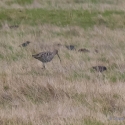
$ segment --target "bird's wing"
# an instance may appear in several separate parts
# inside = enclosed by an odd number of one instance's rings
[[[39,53],[35,55],[34,56],[38,58],[45,56],[49,56],[53,53],[49,52],[42,52],[40,53]]]
[[[44,57],[48,57],[47,58],[51,56],[53,53],[51,52],[46,52],[42,53],[43,58]]]

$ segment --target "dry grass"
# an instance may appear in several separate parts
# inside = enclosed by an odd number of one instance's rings
[[[112,14],[111,17],[115,20],[116,28],[112,29],[102,24],[98,25],[99,21],[94,27],[86,29],[81,28],[78,26],[67,26],[63,27],[47,24],[31,26],[25,24],[20,24],[19,28],[12,29],[8,27],[8,23],[4,22],[0,30],[0,107],[0,124],[3,125],[120,125],[125,124],[125,72],[125,46],[124,42],[125,38],[123,26],[123,18],[118,19],[119,15]],[[104,4],[102,0],[101,3],[90,3],[80,0],[79,1],[73,0],[63,0],[65,1],[54,0],[46,2],[45,0],[36,0],[30,5],[20,5],[13,3],[8,6],[7,2],[8,0],[2,1],[0,3],[5,8],[32,8],[36,7],[53,9],[79,9],[80,7],[84,7],[84,9],[92,9],[98,8],[99,11],[116,9],[124,11],[124,1],[114,0],[111,5],[111,0],[106,0]],[[51,50],[58,48],[62,62],[60,62],[57,56],[50,62],[46,64],[46,70],[42,70],[42,63],[32,58],[32,54],[38,53],[42,51]],[[101,74],[92,70],[92,66],[96,65],[104,65],[109,69]],[[69,51],[63,46],[72,44],[76,46],[76,51]],[[26,41],[32,41],[25,49],[18,46]],[[82,48],[90,49],[90,53],[81,53],[77,51]],[[99,17],[101,23],[105,23],[104,17]],[[59,43],[63,45],[60,48],[55,45]],[[98,49],[98,53],[94,52]]]
[[[125,77],[124,79],[125,69],[124,61],[125,62],[124,52],[125,54],[124,45],[124,40],[125,38],[123,29],[111,30],[104,27],[95,27],[89,30],[85,30],[78,27],[72,27],[62,28],[54,26],[48,25],[42,25],[44,26],[30,27],[25,27],[21,26],[17,29],[12,29],[6,28],[1,29],[0,38],[1,36],[0,43],[1,44],[0,51],[1,55],[0,72],[0,82],[1,86],[0,97],[0,113],[1,121],[0,121],[3,125],[7,124],[11,125],[16,124],[25,125],[48,124],[54,125],[57,124],[71,124],[75,125],[84,124],[88,125],[91,124],[99,125],[117,122],[117,124],[120,122],[125,122],[122,120],[108,120],[110,117],[115,118],[120,118],[124,117],[124,103],[125,99],[124,97],[125,91],[124,86]],[[42,63],[36,60],[31,57],[32,54],[37,53],[41,51],[53,49],[56,43],[59,43],[63,45],[68,44],[72,44],[76,45],[76,49],[82,48],[86,48],[90,50],[90,53],[80,53],[76,51],[70,51],[63,47],[59,47],[59,53],[62,60],[61,64],[56,56],[52,62],[46,64],[47,69],[42,71]],[[95,65],[100,65],[102,64],[108,66],[108,70],[102,74],[97,73],[91,70],[91,67]],[[28,40],[33,42],[25,48],[18,47],[21,43]],[[65,33],[69,33],[69,37],[65,37]],[[99,53],[94,52],[95,49],[98,49]]]

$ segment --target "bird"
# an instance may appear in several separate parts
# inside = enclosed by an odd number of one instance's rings
[[[108,69],[104,66],[95,66],[91,68],[93,68],[93,69],[99,72],[102,72]]]
[[[55,55],[57,55],[61,63],[60,55],[59,57],[58,50],[55,49],[53,52],[48,51],[44,52],[41,52],[37,54],[31,56],[38,60],[42,62],[43,64],[43,70],[45,67],[45,63],[49,62],[53,59]]]
[[[75,46],[73,45],[68,45],[70,46],[66,45],[65,47],[70,50],[75,50]]]
[[[98,53],[98,51],[99,50],[95,49],[95,52]]]
[[[78,52],[91,52],[87,49],[83,48],[81,49],[79,49]]]
[[[8,27],[12,29],[13,28],[18,28],[20,26],[16,25],[12,25]]]
[[[27,41],[18,46],[21,47],[25,47],[32,42],[29,41]]]

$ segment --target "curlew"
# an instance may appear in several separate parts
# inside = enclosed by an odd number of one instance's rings
[[[93,67],[92,68],[99,72],[102,72],[108,69],[104,66],[95,66]]]
[[[43,63],[43,68],[45,68],[45,63],[49,62],[53,59],[55,55],[57,55],[61,63],[60,55],[59,57],[58,50],[54,50],[53,52],[48,51],[46,52],[42,52],[35,55],[32,55],[32,58],[33,56],[36,60],[37,59]]]
[[[32,42],[29,41],[27,41],[18,46],[20,47],[23,46],[21,47],[25,47]]]

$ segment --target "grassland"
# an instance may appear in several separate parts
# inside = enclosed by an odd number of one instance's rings
[[[0,2],[0,70],[0,125],[124,125],[125,123],[125,48],[125,9],[124,11],[125,2],[121,0],[99,0],[36,0],[6,0]],[[42,63],[32,57],[32,55],[46,50],[53,50],[59,42],[62,46],[58,48],[62,62],[59,61],[58,57],[55,57],[52,62],[46,64],[46,70],[42,70]],[[102,73],[95,72],[91,67],[97,65],[104,65],[109,69]],[[76,51],[67,50],[64,46],[71,44],[75,45]],[[25,41],[31,41],[30,45],[24,48],[18,46]],[[90,50],[90,53],[81,53],[77,50],[81,48],[86,48]],[[13,25],[20,26],[14,28]],[[94,52],[97,48],[98,53]]]

